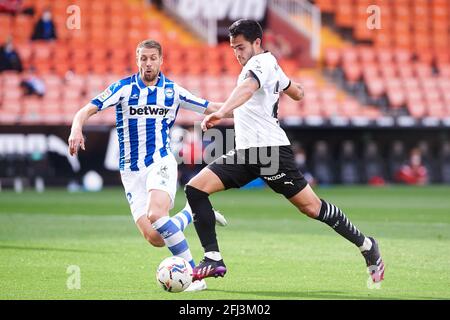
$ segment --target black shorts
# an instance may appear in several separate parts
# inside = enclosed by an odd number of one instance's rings
[[[290,146],[279,146],[275,147],[264,147],[244,149],[238,150],[234,149],[217,159],[207,167],[216,174],[225,186],[225,189],[235,188],[239,188],[259,177],[260,177],[276,192],[282,194],[287,198],[290,198],[306,187],[307,183],[302,173],[297,169],[293,153]]]

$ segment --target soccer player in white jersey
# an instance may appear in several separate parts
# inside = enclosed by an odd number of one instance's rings
[[[179,107],[207,114],[218,110],[221,104],[206,101],[193,95],[188,91],[165,77],[160,68],[163,61],[161,44],[152,40],[147,40],[138,44],[136,52],[136,60],[139,72],[112,84],[106,90],[77,112],[74,118],[69,139],[69,151],[71,155],[77,154],[79,148],[85,150],[85,143],[82,131],[83,126],[90,116],[109,107],[116,107],[116,124],[119,142],[121,178],[134,220],[142,235],[155,247],[167,246],[173,255],[184,257],[194,267],[194,262],[183,232],[186,227],[192,220],[192,214],[188,206],[173,217],[169,218],[169,210],[173,207],[177,182],[177,163],[169,147],[169,131],[175,120]],[[194,281],[187,290],[191,291],[207,289],[204,281]],[[218,224],[225,225],[226,221],[223,216],[216,212]]]
[[[303,91],[300,85],[289,80],[278,64],[276,58],[269,52],[264,51],[262,47],[262,29],[256,21],[248,20],[238,20],[229,27],[230,43],[237,59],[243,67],[238,79],[237,86],[219,110],[205,117],[202,123],[203,131],[218,124],[225,115],[234,112],[236,149],[214,161],[205,168],[186,185],[185,192],[195,218],[194,225],[205,252],[203,260],[194,269],[194,279],[202,279],[208,277],[224,276],[227,270],[220,252],[215,231],[213,210],[209,198],[210,194],[230,188],[239,188],[259,176],[276,192],[284,195],[301,212],[330,226],[339,234],[357,246],[364,257],[373,282],[380,282],[384,276],[384,266],[376,241],[372,238],[366,237],[353,225],[339,208],[319,198],[310,187],[303,176],[297,169],[289,141],[284,131],[279,125],[277,115],[279,97],[282,92],[297,101],[302,99]],[[274,172],[269,173],[268,163]],[[262,161],[270,158],[270,162]]]

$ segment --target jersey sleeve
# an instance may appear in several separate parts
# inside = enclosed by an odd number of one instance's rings
[[[286,90],[290,87],[291,83],[291,81],[286,75],[282,69],[282,68],[278,66],[279,81],[280,85],[280,89],[284,91],[285,90]]]
[[[259,86],[259,88],[263,87],[269,78],[270,69],[267,65],[267,63],[263,63],[262,58],[260,57],[256,57],[256,56],[253,58],[246,64],[245,69],[245,74],[247,75],[249,71],[258,82]]]
[[[206,99],[199,98],[194,95],[187,90],[179,86],[178,85],[179,99],[180,107],[184,109],[190,110],[199,113],[204,113],[209,105],[209,101],[205,100]]]
[[[119,104],[123,88],[123,84],[119,81],[112,84],[105,90],[92,100],[91,99],[91,103],[97,106],[99,111],[115,106]]]

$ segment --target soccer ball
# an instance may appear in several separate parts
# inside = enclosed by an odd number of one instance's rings
[[[189,263],[185,259],[176,256],[172,256],[165,259],[161,262],[157,269],[156,276],[157,281],[162,288],[166,291],[171,292],[181,292],[185,290],[191,284],[192,280],[192,276],[193,270]]]
[[[97,172],[93,171],[89,171],[84,175],[83,180],[83,185],[86,191],[93,192],[101,191],[101,190],[103,186],[103,180],[102,178]]]

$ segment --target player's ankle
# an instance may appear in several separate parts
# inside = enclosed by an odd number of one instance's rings
[[[205,252],[205,257],[215,261],[219,261],[222,260],[222,257],[219,251],[207,251],[209,252]]]
[[[361,252],[368,251],[372,248],[372,244],[373,245],[371,240],[367,237],[366,236],[363,243],[359,248]]]

